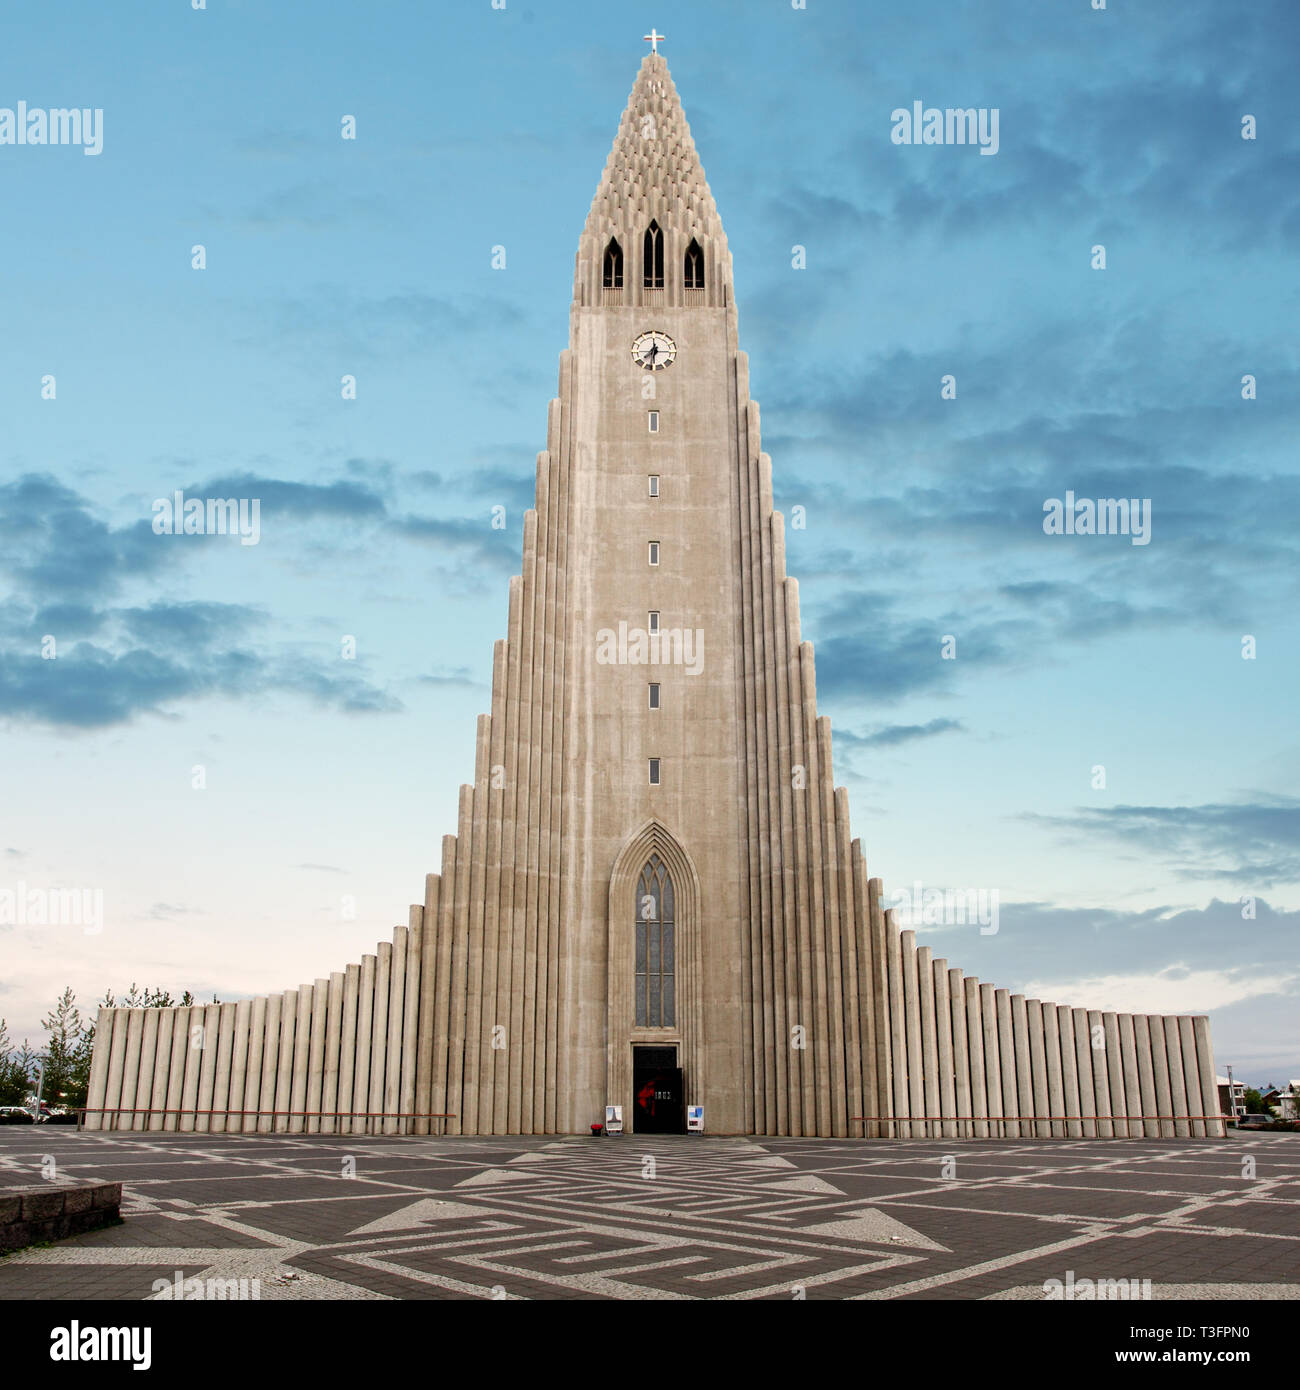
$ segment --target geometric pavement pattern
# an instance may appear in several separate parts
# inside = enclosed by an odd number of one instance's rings
[[[100,1133],[8,1127],[0,1131],[0,1183],[35,1183],[50,1156],[60,1177],[123,1181],[123,1224],[0,1259],[0,1299],[151,1299],[155,1279],[257,1278],[262,1299],[1038,1299],[1048,1279],[1150,1279],[1153,1298],[1279,1299],[1300,1297],[1300,1141],[1288,1134],[1235,1136],[1225,1141],[867,1141],[669,1136],[466,1138]]]

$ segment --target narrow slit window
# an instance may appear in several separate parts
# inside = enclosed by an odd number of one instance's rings
[[[650,683],[648,687],[649,693],[649,709],[653,710],[657,710],[661,707],[660,692],[660,683]]]
[[[649,289],[662,289],[664,285],[664,236],[657,222],[652,220],[645,234],[643,254],[643,287]]]
[[[611,238],[604,255],[603,274],[603,288],[610,289],[621,289],[623,285],[623,253],[620,245],[616,238]]]
[[[684,261],[684,287],[688,290],[702,290],[704,286],[704,265],[702,251],[696,239],[692,240],[686,251]]]
[[[650,411],[648,414],[648,432],[655,433],[659,432],[659,426],[660,416],[658,411]]]
[[[651,540],[648,544],[648,562],[650,566],[659,566],[659,558],[660,542]]]
[[[657,609],[648,613],[648,620],[647,629],[649,633],[658,633],[660,629],[660,613]]]
[[[660,763],[660,758],[651,758],[649,761],[649,784],[653,786],[657,786],[661,784]]]
[[[660,475],[648,475],[648,484],[649,496],[656,499],[660,494]]]

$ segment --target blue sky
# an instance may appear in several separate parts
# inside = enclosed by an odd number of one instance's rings
[[[1211,1014],[1219,1062],[1260,1083],[1300,1075],[1300,743],[1298,732],[1300,152],[1292,75],[1300,18],[1293,5],[1017,3],[626,3],[260,3],[64,5],[57,23],[14,17],[0,59],[0,106],[103,108],[104,150],[0,146],[4,322],[0,345],[0,887],[103,889],[105,930],[0,925],[0,1015],[27,1037],[65,982],[84,1003],[134,980],[225,998],[295,985],[352,961],[405,916],[454,821],[505,607],[567,324],[576,243],[652,25],[657,25],[732,247],[740,322],[780,507],[808,515],[786,538],[855,826],[884,885],[996,888],[1001,930],[923,929],[922,939],[980,978],[1066,1002]],[[151,504],[172,492],[262,498],[262,541],[153,535]],[[913,103],[999,109],[1000,151],[892,143],[891,111]],[[1151,498],[1152,539],[1044,535],[1043,501],[1065,495]]]

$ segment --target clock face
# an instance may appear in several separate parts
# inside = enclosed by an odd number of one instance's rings
[[[633,359],[636,364],[647,370],[655,371],[664,369],[671,365],[675,358],[677,350],[675,343],[666,333],[659,331],[649,331],[640,335],[634,342],[631,350]]]

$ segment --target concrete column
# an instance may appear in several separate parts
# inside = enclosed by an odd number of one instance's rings
[[[866,883],[867,920],[869,945],[867,958],[870,969],[871,999],[876,1047],[875,1062],[877,1089],[877,1107],[874,1113],[882,1116],[891,1113],[893,1108],[892,1073],[893,1040],[889,1006],[888,975],[888,952],[881,899],[882,885],[880,878],[867,878]],[[855,882],[866,876],[865,858],[862,852],[860,840],[854,839]],[[893,1125],[883,1124],[879,1133],[887,1137],[897,1132]]]
[[[918,965],[914,930],[906,930],[901,933],[900,946],[906,1016],[905,1037],[907,1053],[908,1097],[908,1114],[919,1117],[925,1115],[924,1070],[918,976]],[[924,1123],[914,1123],[909,1127],[912,1138],[927,1137],[928,1125]]]
[[[943,1118],[941,1128],[942,1137],[948,1138],[957,1137],[958,1131],[956,1120],[957,1110],[952,1027],[952,1006],[949,985],[949,972],[946,960],[939,959],[932,962],[932,986],[934,1006],[939,1095],[939,1113]]]
[[[241,1132],[252,1133],[258,1132],[262,1093],[262,1074],[265,1052],[267,1025],[266,1016],[268,1000],[264,995],[250,1001],[248,1056],[245,1072],[244,1113]]]
[[[184,1084],[190,1050],[189,1021],[189,1006],[169,1009],[172,1039],[170,1054],[164,1129],[173,1132],[180,1131],[181,1112],[184,1106]]]
[[[941,1130],[937,1120],[941,1114],[940,1093],[940,1075],[932,953],[929,947],[918,947],[916,954],[916,961],[920,1018],[920,1033],[924,1088],[924,1102],[923,1113],[927,1116],[926,1137],[935,1138],[940,1137]]]
[[[885,914],[888,957],[888,1011],[890,1024],[892,1080],[892,1114],[897,1117],[909,1117],[908,1059],[906,1041],[906,1011],[904,995],[901,943],[898,931],[894,929],[892,910]],[[900,1119],[890,1126],[890,1135],[905,1138],[911,1137],[911,1127]]]
[[[331,972],[327,985],[326,1020],[320,1108],[323,1113],[320,1123],[321,1132],[330,1134],[339,1133],[338,1123],[334,1113],[339,1109],[338,1098],[344,989],[346,977],[344,971]]]
[[[524,582],[522,575],[510,579],[506,647],[505,760],[506,787],[502,809],[500,902],[498,911],[497,964],[497,1004],[494,1021],[505,1024],[507,1047],[493,1069],[502,1075],[501,1094],[494,1097],[494,1126],[502,1132],[518,1133],[522,1111],[522,942],[516,938],[515,886],[524,887],[524,876],[516,862],[521,847],[526,845],[527,799],[526,733],[528,726],[526,700],[531,697],[531,671],[525,659]],[[437,999],[436,1054],[433,1072],[433,1112],[448,1113],[447,1093],[449,1044],[447,1012],[450,997],[456,845],[443,838],[441,890],[437,907]],[[449,1121],[433,1121],[435,1133],[446,1133]],[[529,528],[525,518],[525,543]]]
[[[274,1116],[280,1045],[281,1017],[285,1004],[285,998],[281,993],[267,997],[266,1001],[265,1020],[257,1125],[259,1133],[271,1133],[274,1128]]]
[[[1043,1025],[1048,1098],[1048,1112],[1051,1117],[1050,1134],[1053,1138],[1067,1137],[1068,1125],[1063,1117],[1066,1115],[1065,1100],[1064,1066],[1063,1059],[1065,1051],[1060,1034],[1060,1018],[1058,1008],[1055,1004],[1043,1002],[1041,1006]]]
[[[291,1112],[286,1118],[285,1133],[304,1133],[310,1050],[311,1017],[313,985],[304,983],[296,990],[295,1013],[293,1032],[293,1048],[289,1071],[289,1090],[287,1104],[278,1107]]]
[[[1190,1123],[1187,1118],[1189,1111],[1182,1058],[1182,1049],[1178,1018],[1174,1016],[1163,1016],[1162,1021],[1164,1034],[1171,1095],[1172,1113],[1175,1117],[1175,1138],[1190,1138]]]
[[[135,1116],[131,1128],[135,1130],[150,1129],[152,1089],[154,1075],[159,1016],[159,1010],[155,1008],[142,1009],[143,1023],[138,1073],[139,1077],[137,1089],[137,1109],[144,1112]]]
[[[364,954],[361,963],[357,1013],[355,1062],[351,1109],[355,1113],[350,1131],[355,1134],[370,1133],[370,1120],[364,1117],[370,1110],[370,1080],[373,1057],[373,1031],[377,956]]]
[[[1208,1116],[1221,1115],[1213,1053],[1211,1046],[1208,1016],[1194,1016],[1192,1021],[1200,1084],[1202,1113]],[[1207,1138],[1223,1138],[1225,1131],[1222,1119],[1206,1121]]]
[[[830,796],[824,810],[828,859],[828,886],[827,890],[832,1009],[841,1015],[832,1021],[832,1051],[842,1066],[844,1103],[842,1115],[836,1112],[836,1136],[865,1135],[865,1127],[849,1123],[849,1117],[863,1114],[862,1069],[863,1045],[861,1028],[863,1017],[859,992],[859,970],[854,929],[854,917],[849,846],[847,788],[833,786],[830,720],[818,718],[819,754]],[[748,979],[742,972],[742,985]]]
[[[416,1080],[416,1111],[424,1116],[432,1112],[432,1074],[436,997],[437,933],[440,881],[439,875],[429,873],[426,877],[421,953]],[[506,1062],[501,1057],[494,1098],[494,1132],[503,1132],[508,1083],[504,1069]],[[501,996],[502,968],[508,980],[508,963],[498,941],[498,1002]],[[424,1135],[431,1133],[431,1122],[427,1119],[416,1121],[415,1134]]]
[[[383,1132],[381,1116],[384,1109],[384,1091],[387,1055],[387,1033],[392,967],[392,942],[378,942],[371,1039],[371,1053],[368,1109],[373,1115],[369,1132],[379,1134]]]
[[[988,1138],[990,1132],[988,1120],[987,1084],[984,1043],[985,1033],[981,1015],[982,1011],[981,987],[977,977],[969,977],[964,980],[966,1004],[967,1044],[968,1049],[974,1138]]]
[[[390,983],[387,1022],[385,1073],[382,1108],[384,1112],[383,1133],[390,1134],[398,1133],[398,1123],[394,1117],[398,1111],[401,1091],[402,1031],[405,1019],[406,927],[395,927],[391,947]],[[478,997],[470,999],[471,1022],[477,1032],[479,1022]],[[477,1067],[478,1048],[472,1049]],[[481,934],[479,967],[481,972]],[[476,993],[481,993],[481,983]]]
[[[515,1110],[517,1082],[518,1133],[534,1133],[534,1106],[536,999],[536,926],[537,776],[540,758],[539,620],[536,513],[525,513],[521,574],[524,582],[521,633],[520,793],[523,800],[516,816],[514,923],[515,982],[509,1042],[514,1067],[510,1110]],[[483,851],[474,834],[474,787],[463,787],[459,827],[460,871],[456,881],[453,958],[453,1009],[448,1074],[449,1108],[457,1117],[448,1122],[448,1133],[473,1133],[477,1117],[477,1098],[465,1069],[466,1017],[473,946],[468,917],[476,864]]]
[[[1005,1124],[1001,1118],[1006,1112],[1002,1098],[1001,1065],[998,1031],[997,1006],[994,987],[990,984],[981,984],[980,989],[980,1010],[983,1033],[984,1060],[986,1081],[986,1100],[990,1134],[994,1137],[1005,1137]]]
[[[310,1009],[310,1026],[307,1077],[306,1109],[309,1113],[306,1123],[306,1132],[320,1133],[324,1078],[327,1028],[329,1023],[329,978],[315,979],[312,987]]]
[[[1001,1079],[1001,1092],[1004,1115],[1019,1115],[1019,1107],[1015,1060],[1015,1046],[1012,1030],[1012,1017],[1009,990],[999,989],[994,992]],[[1007,1120],[1002,1131],[1007,1137],[1018,1138],[1022,1132],[1018,1120]]]
[[[1032,1082],[1028,1029],[1028,1015],[1024,995],[1010,995],[1013,1047],[1015,1063],[1016,1092],[1018,1112],[1021,1116],[1030,1117],[1042,1112],[1035,1110]],[[1017,1135],[1032,1138],[1038,1130],[1034,1122],[1029,1121],[1018,1124]]]
[[[127,1020],[128,1010],[113,1008],[109,1035],[110,1041],[110,1051],[106,1069],[105,1099],[103,1103],[105,1110],[101,1127],[106,1129],[115,1130],[120,1127],[116,1108],[120,1106],[128,1027]]]
[[[1110,1113],[1117,1118],[1112,1130],[1116,1137],[1127,1137],[1128,1130],[1127,1121],[1119,1118],[1127,1115],[1124,1088],[1123,1063],[1119,1037],[1118,1016],[1111,1011],[1101,1015],[1106,1039],[1106,1065],[1109,1087]]]
[[[1080,1118],[1080,1085],[1073,1013],[1069,1006],[1057,1005],[1056,1011],[1060,1040],[1063,1098],[1067,1137],[1077,1138],[1083,1136],[1083,1128]]]
[[[201,1050],[199,1086],[196,1101],[195,1131],[205,1133],[210,1132],[220,1038],[220,1025],[221,1005],[213,1003],[202,1007],[203,1046]]]
[[[1138,1076],[1138,1067],[1133,1015],[1129,1014],[1118,1014],[1117,1019],[1125,1101],[1126,1137],[1141,1138],[1145,1132],[1141,1118],[1143,1112],[1141,1094]]]
[[[1050,1138],[1054,1132],[1050,1117],[1054,1113],[1049,1096],[1047,1051],[1043,1003],[1036,999],[1025,1000],[1025,1016],[1029,1055],[1029,1074],[1031,1086],[1031,1113],[1038,1117],[1030,1131],[1035,1137]]]
[[[1155,1072],[1152,1042],[1149,1025],[1149,1015],[1133,1015],[1135,1044],[1144,1137],[1161,1137],[1161,1126],[1154,1117],[1160,1113],[1155,1084]]]
[[[162,1131],[166,1126],[166,1116],[168,1085],[170,1069],[173,1024],[170,1010],[160,1008],[152,1011],[157,1017],[157,1031],[152,1072],[152,1080],[149,1104],[151,1111],[147,1127],[152,1131]]]
[[[1161,1137],[1175,1137],[1176,1133],[1173,1117],[1176,1113],[1173,1102],[1169,1064],[1163,1016],[1152,1015],[1147,1018],[1150,1041],[1150,1048],[1156,1095],[1156,1113],[1160,1116],[1159,1131]]]
[[[212,1114],[210,1127],[212,1132],[226,1132],[231,1080],[231,1073],[234,1043],[236,1005],[232,1002],[218,1005],[217,1040],[217,1052],[211,1103]]]
[[[452,897],[452,947],[447,1066],[447,1110],[457,1118],[447,1121],[447,1133],[459,1134],[465,1131],[464,1070],[469,944],[468,932],[469,886],[473,869],[473,787],[465,784],[459,790],[457,869]],[[523,940],[527,925],[526,900],[526,838],[525,857],[517,866],[518,879],[515,902],[517,961],[523,966]],[[524,1059],[524,979],[521,974],[517,999],[519,1030],[516,1034],[512,1017],[512,1049],[516,1035],[520,1039],[520,1067]],[[522,1070],[519,1075],[521,1106],[524,1094]],[[526,1040],[527,1052],[531,1057],[531,1036]],[[527,1133],[532,1129],[530,1122],[518,1132]],[[381,1005],[377,992],[375,1006],[377,1016]]]
[[[294,1064],[300,990],[286,990],[282,997],[274,1109],[277,1114],[272,1128],[273,1132],[288,1133],[291,1121],[290,1112],[295,1108],[293,1103]]]
[[[1087,1013],[1085,1009],[1077,1008],[1072,1010],[1076,1059],[1078,1092],[1083,1136],[1087,1138],[1097,1138],[1096,1109],[1092,1070],[1092,1052]]]
[[[227,1132],[241,1133],[244,1129],[244,1118],[241,1112],[246,1108],[246,1088],[250,1038],[251,1000],[240,1000],[235,1005],[230,1082],[226,1104],[229,1112],[226,1124]]]
[[[499,1100],[506,1109],[507,1064],[501,1050],[490,1047],[493,1026],[500,1021],[499,1004],[501,950],[500,911],[502,867],[502,839],[505,823],[505,804],[512,792],[508,787],[494,787],[490,768],[507,766],[507,721],[504,706],[508,673],[505,641],[494,643],[491,706],[489,726],[491,748],[488,785],[486,871],[483,912],[483,977],[479,1016],[480,1036],[484,1038],[479,1106],[479,1133],[496,1133],[494,1118]],[[424,933],[416,923],[414,906],[411,910],[407,968],[408,978],[418,978],[417,961]],[[537,478],[539,489],[545,487],[550,498],[549,467],[544,469],[539,458]],[[406,1049],[403,1045],[403,1079],[398,1092],[406,1096]],[[403,1111],[413,1108],[404,1100],[398,1101]],[[408,986],[408,1000],[414,996]]]
[[[143,1033],[143,1010],[134,1007],[127,1012],[126,1052],[123,1065],[120,1106],[123,1113],[118,1127],[129,1130],[137,1128],[141,1117],[134,1114],[139,1088],[139,1064]]]
[[[448,1054],[446,1061],[446,1109],[457,1117],[445,1123],[447,1134],[462,1134],[474,1127],[474,1117],[464,1114],[464,1044],[470,952],[470,881],[474,871],[474,787],[462,787],[456,825],[456,878],[449,904],[452,908],[452,984],[449,997]],[[528,1133],[523,1127],[524,1005],[524,933],[527,929],[527,783],[523,784],[522,816],[516,817],[516,851],[513,948],[516,989],[510,1005],[510,1062],[515,1063],[510,1082],[510,1107],[519,1120],[518,1134]],[[523,669],[532,670],[526,658]],[[526,743],[522,726],[519,738]],[[531,631],[526,620],[523,632]]]
[[[762,534],[771,580],[768,601],[770,605],[775,669],[769,688],[777,741],[780,848],[782,865],[791,866],[785,877],[790,889],[784,895],[787,984],[792,1021],[812,1031],[812,994],[804,995],[801,977],[806,980],[809,967],[802,942],[799,896],[793,866],[802,863],[795,840],[795,814],[790,770],[797,760],[793,755],[785,674],[787,667],[787,627],[782,576],[772,561],[775,530],[770,512],[765,512]],[[790,1050],[792,1136],[815,1134],[815,1109],[811,1062],[805,1050]],[[897,943],[897,928],[886,913],[890,935]]]
[[[953,1078],[957,1120],[955,1136],[963,1138],[973,1137],[972,1112],[971,1068],[967,1038],[967,1005],[962,971],[958,968],[948,968]]]
[[[97,1012],[94,1043],[86,1103],[87,1109],[83,1122],[86,1129],[103,1129],[102,1111],[107,1084],[109,1056],[111,1051],[113,1010],[102,1005]]]
[[[423,921],[423,905],[410,905],[406,952],[406,975],[404,992],[399,1097],[398,1108],[401,1113],[408,1115],[415,1113],[416,1067],[418,1047]],[[497,1058],[494,1052],[491,1058],[491,1070],[486,1072],[486,1078],[490,1083],[487,1096],[488,1104],[480,1110],[485,1132],[492,1132],[491,1127],[497,1079],[495,1066]],[[495,971],[496,959],[494,942],[491,961],[493,969],[490,1000],[495,1001]],[[407,1119],[400,1124],[400,1132],[407,1135],[415,1132],[414,1121]],[[485,1005],[488,1000],[488,983],[485,979]],[[496,881],[493,877],[493,896],[496,891]]]
[[[351,1114],[356,1108],[354,1103],[356,1083],[362,971],[359,963],[346,966],[341,1030],[339,1073],[336,1108],[340,1113],[337,1132],[344,1133],[363,1132],[361,1126],[355,1130]]]
[[[471,875],[467,922],[466,1018],[464,1048],[464,1133],[479,1133],[480,1061],[482,1048],[481,1011],[483,988],[483,921],[486,884],[486,850],[490,797],[491,721],[488,715],[479,715],[477,722],[473,815],[470,844]],[[404,954],[399,964],[399,950],[396,933],[393,938],[387,1023],[385,1078],[383,1093],[383,1133],[395,1133],[397,1125],[386,1117],[395,1110],[400,1089],[400,1041],[402,1014],[400,1003],[394,1016],[393,986],[400,971],[404,979],[405,965]],[[533,830],[537,829],[540,766],[533,761],[530,804],[533,808]],[[536,957],[536,901],[528,918]],[[542,664],[538,660],[535,675],[540,682]]]
[[[179,1129],[183,1132],[195,1132],[201,1079],[206,1058],[208,1040],[205,1025],[205,1006],[194,1005],[189,1008],[187,1025],[188,1033],[185,1057],[182,1102]]]
[[[1202,1110],[1202,1099],[1193,1023],[1191,1016],[1179,1016],[1177,1021],[1187,1104],[1189,1115],[1198,1115],[1214,1113]],[[1206,1138],[1206,1125],[1204,1120],[1190,1119],[1190,1137]]]
[[[1101,1012],[1089,1010],[1087,1014],[1094,1098],[1094,1114],[1098,1116],[1097,1133],[1100,1138],[1114,1138],[1114,1126],[1107,1117],[1112,1114],[1109,1087],[1109,1076],[1105,1044],[1106,1038]]]

